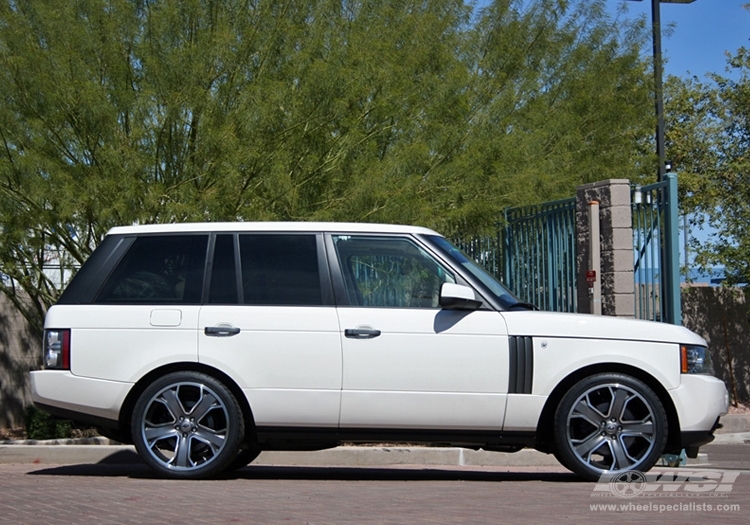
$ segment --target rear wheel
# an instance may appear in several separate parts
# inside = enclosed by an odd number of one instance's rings
[[[244,424],[242,412],[232,393],[220,382],[208,375],[195,372],[175,372],[162,377],[145,389],[136,403],[131,424],[133,441],[140,456],[149,466],[165,477],[188,479],[204,478],[221,472],[237,457],[244,432]]]
[[[663,452],[667,438],[667,417],[662,404],[657,395],[643,382],[628,375],[611,373],[594,375],[582,380],[571,388],[562,399],[555,415],[555,433],[556,455],[561,463],[569,469],[590,480],[598,480],[604,474],[616,474],[633,470],[647,471],[654,465]]]

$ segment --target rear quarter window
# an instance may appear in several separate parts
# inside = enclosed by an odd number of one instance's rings
[[[160,303],[175,304],[197,304],[201,303],[208,239],[208,235],[161,235],[137,237],[119,262],[98,295],[95,303],[136,304]]]

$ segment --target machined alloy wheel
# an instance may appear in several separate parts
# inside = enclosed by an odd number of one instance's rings
[[[147,388],[140,397],[135,407],[132,424],[133,439],[139,454],[148,465],[167,477],[195,479],[209,476],[224,470],[237,455],[244,430],[242,413],[235,398],[225,386],[210,376],[194,372],[177,372],[162,377]]]
[[[667,418],[662,404],[654,392],[640,380],[623,374],[599,374],[584,379],[571,388],[563,398],[557,410],[555,418],[555,429],[556,455],[566,467],[588,479],[597,480],[604,474],[614,474],[635,470],[645,472],[653,466],[663,452],[667,437]]]

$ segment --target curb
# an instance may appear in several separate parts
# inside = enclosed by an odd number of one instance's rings
[[[750,433],[750,414],[726,414],[720,418],[720,423],[722,424],[722,428],[718,429],[714,434],[718,436],[723,434],[746,433]]]
[[[104,463],[135,463],[140,461],[135,451],[134,447],[126,445],[101,445],[79,444],[51,445],[38,443],[33,445],[14,444],[6,445],[0,445],[0,464],[10,464],[14,463],[29,464],[53,464],[58,465]]]
[[[715,444],[750,444],[750,432],[742,432],[738,433],[732,433],[716,434],[714,440],[708,445]]]

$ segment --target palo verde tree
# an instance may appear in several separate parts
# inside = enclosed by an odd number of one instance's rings
[[[498,0],[483,11],[474,28],[468,62],[472,75],[472,93],[468,115],[467,136],[460,142],[460,154],[444,172],[452,191],[442,191],[443,209],[456,209],[457,222],[482,224],[496,219],[503,207],[522,205],[570,197],[577,185],[609,178],[638,178],[643,171],[651,172],[649,155],[641,154],[654,126],[650,89],[649,65],[641,59],[644,34],[643,20],[633,25],[608,18],[603,1],[576,2],[560,1],[519,2],[510,0]]]
[[[498,0],[478,12],[461,0],[374,0],[370,1],[296,0],[0,0],[0,270],[4,275],[0,288],[40,331],[43,314],[75,267],[83,262],[111,226],[121,224],[209,220],[340,220],[420,223],[454,233],[457,225],[475,229],[492,222],[503,206],[569,196],[576,184],[606,177],[637,177],[642,159],[633,153],[652,128],[647,66],[640,58],[645,36],[642,23],[631,25],[607,18],[603,0]]]

